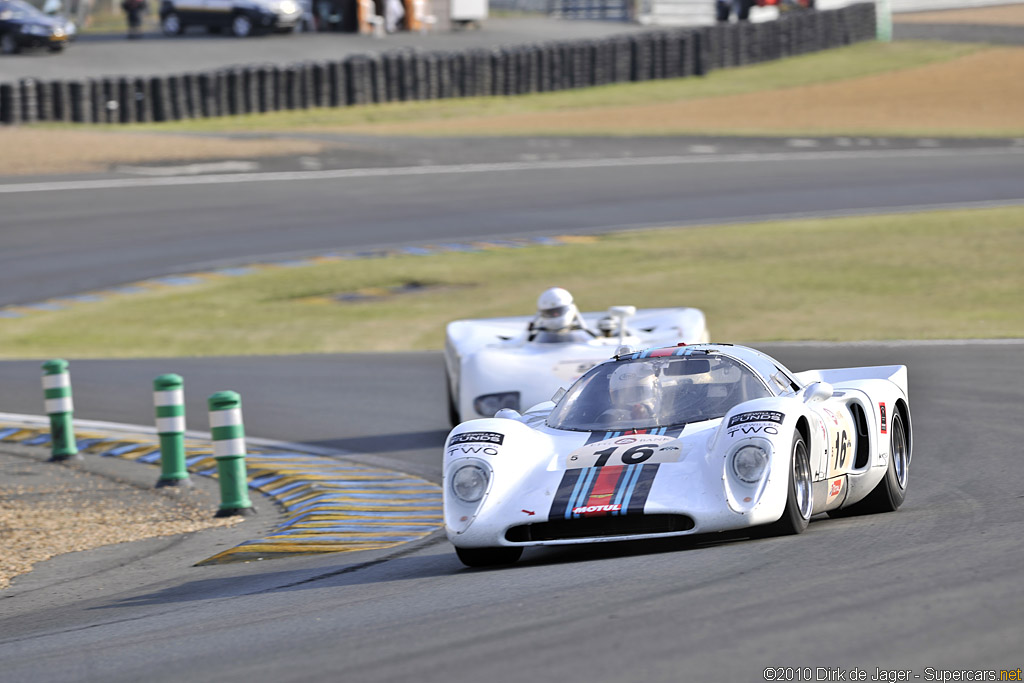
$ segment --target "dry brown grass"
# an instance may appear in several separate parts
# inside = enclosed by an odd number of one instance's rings
[[[0,156],[0,175],[92,172],[105,170],[114,165],[163,161],[187,161],[201,159],[244,159],[299,154],[315,155],[323,151],[325,144],[313,141],[290,139],[233,139],[195,136],[146,134],[91,129],[71,130],[36,128],[2,127],[0,131],[0,148],[12,152]]]
[[[434,133],[467,134],[525,133],[540,130],[552,133],[596,134],[613,129],[625,134],[675,134],[690,133],[757,134],[768,130],[785,134],[838,134],[870,131],[874,134],[975,135],[979,130],[995,132],[1016,130],[1024,119],[1024,89],[1020,85],[1020,74],[1024,72],[1024,48],[993,48],[947,62],[839,82],[738,95],[656,104],[582,109],[554,112],[532,112],[447,121],[392,123],[349,129],[380,134],[413,134],[429,130]]]
[[[984,25],[1009,25],[1024,26],[1024,4],[995,6],[950,10],[894,14],[893,21],[899,23],[969,24]]]

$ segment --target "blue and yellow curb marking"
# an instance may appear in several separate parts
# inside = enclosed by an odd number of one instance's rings
[[[117,296],[129,296],[141,293],[195,285],[211,279],[242,276],[273,268],[290,268],[311,266],[333,261],[375,259],[402,256],[462,252],[476,252],[532,246],[556,246],[596,241],[597,237],[585,235],[563,235],[501,240],[478,240],[470,242],[388,248],[348,252],[328,252],[301,259],[262,262],[197,272],[157,277],[106,289],[87,292],[76,295],[60,297],[38,302],[0,307],[0,318],[19,318],[42,312],[53,312],[83,306]]]
[[[285,510],[287,519],[266,537],[248,541],[197,563],[203,565],[300,555],[388,548],[428,536],[442,525],[441,490],[438,485],[407,474],[312,454],[256,448],[248,455],[247,478],[249,488],[262,493]],[[77,447],[81,453],[158,464],[161,455],[157,435],[92,433],[78,429]],[[217,467],[211,442],[200,439],[185,439],[186,468],[192,474],[217,477]],[[0,442],[41,446],[50,444],[50,433],[46,427],[0,423]]]

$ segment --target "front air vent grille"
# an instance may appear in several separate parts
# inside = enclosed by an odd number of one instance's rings
[[[509,542],[528,542],[643,535],[679,532],[691,530],[695,525],[694,520],[686,515],[666,515],[607,516],[560,520],[516,526],[509,529],[505,536]]]

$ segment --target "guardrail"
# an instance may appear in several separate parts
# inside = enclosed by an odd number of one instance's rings
[[[703,75],[717,69],[764,62],[875,39],[875,3],[861,3],[835,10],[795,13],[773,22],[726,24],[696,28],[660,30],[601,39],[449,52],[392,51],[374,55],[353,55],[339,61],[240,67],[198,73],[142,78],[107,78],[66,81],[23,80],[0,84],[0,124],[47,122],[114,123],[157,122],[320,107],[339,107],[388,102],[535,93],[635,81]]]

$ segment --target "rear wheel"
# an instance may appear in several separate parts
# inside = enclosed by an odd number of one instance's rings
[[[789,469],[788,492],[785,508],[780,519],[766,528],[770,535],[791,535],[801,533],[807,528],[813,506],[812,477],[806,443],[801,435],[797,434],[794,439]]]
[[[883,513],[895,511],[901,506],[905,498],[910,459],[909,441],[900,413],[894,410],[889,430],[890,436],[890,455],[885,476],[866,498],[850,507],[840,510],[838,516]]]
[[[514,564],[522,556],[523,547],[464,548],[456,547],[457,556],[464,565],[471,567],[484,567],[508,565]]]
[[[15,54],[19,52],[19,47],[17,41],[13,35],[9,33],[4,33],[0,38],[0,51],[4,54]]]

